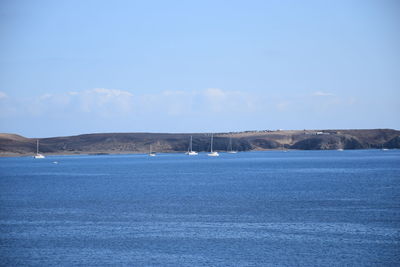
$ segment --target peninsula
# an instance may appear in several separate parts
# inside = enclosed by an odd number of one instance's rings
[[[193,149],[200,152],[209,150],[210,134],[206,133],[100,133],[71,136],[44,138],[28,138],[15,134],[1,133],[0,138],[0,156],[20,156],[33,155],[36,150],[36,141],[40,139],[40,152],[46,154],[109,154],[132,153],[148,153],[150,144],[155,152],[183,152],[187,151],[191,135],[193,140]],[[391,129],[371,129],[367,130],[272,130],[214,133],[214,151],[225,151],[231,138],[233,149],[239,151],[276,150],[282,149],[311,150],[319,150],[385,148],[391,149],[400,147],[400,131]]]

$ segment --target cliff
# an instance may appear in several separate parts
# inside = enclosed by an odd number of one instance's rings
[[[280,149],[318,150],[325,149],[355,149],[378,148],[400,148],[400,131],[389,129],[373,129],[371,130],[331,130],[253,131],[214,134],[214,150],[221,151],[226,151],[230,136],[232,139],[233,149],[240,151]],[[151,144],[155,152],[182,152],[187,150],[190,136],[193,135],[193,149],[197,151],[209,151],[210,135],[202,133],[171,134],[167,133],[105,133],[103,134],[88,134],[63,137],[40,138],[40,153],[59,154],[86,154],[109,153],[147,153]],[[0,155],[6,156],[35,154],[37,138],[27,138],[14,134],[0,134]]]

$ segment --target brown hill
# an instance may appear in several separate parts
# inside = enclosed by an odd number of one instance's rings
[[[227,133],[218,133],[214,135],[214,149],[223,151],[227,149],[229,138],[232,137],[233,149],[241,151],[277,149],[295,149],[308,150],[313,149],[317,150],[324,149],[353,149],[376,148],[400,148],[400,131],[389,129],[373,129],[371,130],[325,130],[269,131],[254,131]],[[104,133],[102,134],[88,134],[64,137],[40,138],[40,152],[47,154],[85,154],[108,153],[147,153],[151,144],[156,152],[182,152],[187,150],[190,136],[193,135],[193,149],[197,151],[209,151],[210,134],[194,133],[190,134],[150,133]],[[13,155],[30,155],[36,152],[36,138],[27,138],[14,134],[0,134],[0,155],[6,156]]]

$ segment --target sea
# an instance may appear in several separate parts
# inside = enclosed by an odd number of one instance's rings
[[[400,266],[400,150],[347,150],[342,151],[286,151],[243,152],[235,154],[220,153],[220,157],[209,157],[204,152],[195,157],[179,154],[157,154],[156,158],[143,154],[121,155],[47,156],[44,160],[30,157],[0,158],[0,266],[387,266]]]

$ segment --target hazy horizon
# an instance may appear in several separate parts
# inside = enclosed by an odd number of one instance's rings
[[[400,36],[400,4],[395,1],[255,1],[206,1],[196,2],[172,1],[21,1],[0,2],[0,31],[2,38],[0,46],[0,132],[19,134],[28,137],[46,137],[96,133],[127,132],[158,132],[171,133],[244,131],[248,130],[357,129],[400,128],[399,112],[400,108]]]

